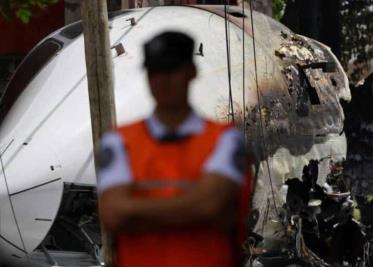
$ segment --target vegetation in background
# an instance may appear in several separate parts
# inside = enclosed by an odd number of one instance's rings
[[[20,19],[23,23],[27,24],[30,20],[37,9],[44,9],[50,5],[56,4],[59,0],[0,0],[0,14],[3,18],[10,19],[14,17]]]
[[[284,13],[285,4],[285,0],[273,0],[272,2],[272,6],[273,18],[279,21],[282,17]]]
[[[342,63],[345,70],[348,74],[349,78],[352,83],[356,83],[367,76],[373,69],[373,0],[284,0],[285,12],[280,21],[298,34],[304,35],[322,42],[331,47],[333,51]],[[279,9],[279,0],[273,0],[274,17],[279,14],[274,11]]]
[[[341,10],[342,30],[342,49],[341,60],[344,67],[349,72],[349,76],[352,82],[357,82],[368,74],[369,69],[372,70],[373,50],[373,0],[342,0]]]

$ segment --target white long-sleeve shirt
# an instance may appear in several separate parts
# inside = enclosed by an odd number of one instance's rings
[[[101,163],[99,164],[97,189],[99,194],[114,186],[130,184],[133,182],[133,175],[129,161],[129,157],[124,146],[122,137],[116,132],[112,131],[105,134],[101,141],[100,147],[101,151],[99,156]],[[221,135],[213,152],[205,162],[203,166],[202,173],[215,173],[220,174],[230,179],[238,184],[242,184],[244,177],[245,155],[244,151],[245,147],[243,133],[235,128],[229,128]],[[187,135],[198,135],[205,129],[205,121],[195,113],[191,113],[187,119],[180,125],[176,131],[176,135],[184,136]],[[152,137],[156,139],[160,139],[168,133],[167,127],[153,115],[145,121],[148,130]]]

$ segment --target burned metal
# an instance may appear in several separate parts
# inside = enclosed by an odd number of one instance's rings
[[[327,72],[327,66],[334,65],[334,60],[312,42],[300,36],[294,34],[290,35],[282,32],[281,36],[283,40],[281,47],[276,50],[275,54],[281,61],[282,71],[287,80],[289,94],[295,107],[296,115],[293,119],[296,125],[293,135],[317,135],[321,136],[331,133],[340,133],[343,127],[343,114],[342,109],[339,103],[338,88],[332,84],[332,75],[329,68]]]
[[[250,10],[236,7],[228,7],[227,18],[230,23],[232,70],[232,84],[234,109],[235,121],[245,129],[250,143],[257,144],[265,137],[266,141],[261,147],[264,157],[271,157],[281,148],[286,148],[293,155],[303,155],[309,151],[313,145],[323,143],[328,140],[328,134],[338,134],[342,132],[344,115],[339,102],[340,97],[349,101],[350,96],[347,77],[337,59],[326,46],[314,40],[294,34],[288,28],[274,20],[259,13],[253,11],[253,20],[255,36],[253,41],[253,30],[250,17]],[[218,18],[225,18],[224,6],[192,6],[195,8],[204,10],[212,14],[208,24],[213,26],[218,24]],[[224,96],[216,108],[218,118],[225,119],[229,116],[228,99]],[[197,54],[208,59],[204,46],[200,45]],[[241,75],[245,75],[246,87],[242,89]],[[245,56],[239,53],[243,43],[246,48]],[[242,74],[242,58],[246,66],[246,72]],[[242,100],[242,90],[246,92],[246,100]],[[255,43],[257,54],[253,55],[253,43]],[[257,70],[254,69],[254,56],[257,61]],[[255,83],[255,72],[257,72],[258,88]],[[242,30],[247,37],[242,39]],[[262,128],[266,129],[264,133],[260,133]],[[259,99],[255,92],[259,90]],[[267,36],[271,36],[270,43]]]
[[[251,235],[251,248],[248,252],[251,259],[251,266],[275,267],[290,266],[349,266],[353,267],[371,266],[369,262],[372,258],[372,251],[370,247],[372,236],[373,217],[370,212],[373,207],[373,203],[361,198],[357,199],[358,206],[355,205],[344,181],[341,161],[331,165],[332,172],[328,176],[327,183],[322,187],[317,184],[319,161],[311,160],[308,165],[304,166],[302,178],[291,178],[286,183],[286,201],[281,210],[281,221],[283,225],[284,237],[283,247],[269,250],[259,248],[264,239],[258,234]],[[361,222],[355,219],[358,209],[362,213]]]
[[[331,238],[333,226],[338,222],[344,225],[351,209],[348,199],[350,194],[346,191],[341,192],[337,190],[339,178],[330,176],[332,166],[329,162],[338,162],[346,157],[346,141],[343,132],[344,113],[339,99],[350,100],[350,92],[347,77],[340,64],[328,47],[314,40],[293,33],[282,25],[259,14],[254,12],[252,26],[249,12],[244,19],[228,15],[228,19],[235,25],[232,36],[240,36],[243,28],[247,35],[249,55],[245,55],[247,81],[245,89],[233,84],[234,108],[235,119],[245,130],[250,151],[256,153],[258,159],[256,180],[252,206],[256,218],[252,220],[251,228],[254,235],[250,237],[247,246],[251,259],[256,258],[258,266],[286,266],[290,264],[305,266],[328,266],[328,257],[321,252],[327,253],[327,241]],[[293,177],[302,177],[302,168],[312,159],[319,163],[320,170],[308,184]],[[333,185],[327,194],[321,188],[328,176]],[[212,8],[205,8],[223,18],[224,12],[222,7]],[[220,114],[229,114],[227,99],[223,99]],[[242,90],[246,90],[247,102],[240,100]],[[290,187],[291,193],[287,194],[284,187]],[[333,262],[343,263],[338,257]],[[237,77],[238,69],[231,72]],[[320,220],[326,225],[318,225]],[[252,53],[254,44],[256,53]],[[305,169],[303,177],[307,177]]]
[[[258,51],[257,55],[250,54],[247,63],[249,77],[258,71],[258,88],[252,83],[248,83],[249,91],[259,90],[259,98],[254,94],[247,101],[246,109],[238,108],[235,113],[246,121],[238,120],[243,123],[251,142],[258,143],[263,136],[267,140],[262,148],[266,157],[274,155],[279,148],[286,148],[294,155],[302,155],[308,152],[315,143],[324,143],[328,134],[338,134],[342,132],[344,116],[339,100],[341,98],[349,101],[350,97],[347,78],[340,64],[328,47],[316,41],[295,34],[281,24],[268,19],[264,16],[254,12],[253,17],[255,28],[255,42]],[[228,14],[228,19],[240,29],[244,28],[246,35],[253,37],[248,10],[243,23],[243,19]],[[220,16],[224,17],[224,11],[222,7],[203,7],[203,8]],[[259,70],[254,70],[252,59],[255,55]],[[261,122],[266,133],[260,133]],[[243,12],[239,9],[231,9],[230,12]],[[270,34],[271,41],[267,42]]]

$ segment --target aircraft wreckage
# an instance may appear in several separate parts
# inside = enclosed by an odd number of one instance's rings
[[[326,46],[314,40],[295,34],[278,22],[262,14],[237,7],[211,6],[170,6],[128,10],[114,15],[110,20],[110,30],[115,78],[115,104],[119,124],[143,118],[151,113],[154,103],[148,91],[142,63],[142,43],[153,35],[167,29],[180,30],[192,35],[197,43],[195,59],[200,74],[191,87],[190,101],[198,112],[213,120],[233,120],[244,130],[250,150],[259,159],[255,169],[256,178],[249,223],[252,231],[245,245],[250,264],[257,266],[286,266],[294,263],[306,266],[327,266],[331,264],[349,262],[348,258],[339,258],[329,251],[335,228],[350,223],[351,200],[347,188],[341,188],[341,162],[346,156],[346,139],[343,133],[344,114],[339,99],[350,100],[350,92],[346,75],[337,59]],[[1,101],[0,147],[2,168],[0,175],[0,246],[3,259],[16,266],[35,264],[39,266],[100,264],[100,240],[96,205],[92,142],[82,29],[79,22],[55,32],[39,43],[24,60],[12,78]],[[345,216],[335,216],[342,210],[347,210]],[[329,184],[326,191],[322,187],[325,183]],[[358,256],[350,264],[358,262]]]

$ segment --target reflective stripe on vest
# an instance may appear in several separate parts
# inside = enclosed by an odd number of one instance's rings
[[[134,183],[134,186],[135,190],[138,189],[157,189],[172,188],[179,189],[188,190],[195,186],[197,182],[193,181],[190,181],[186,179],[178,178],[178,180],[171,181],[167,181],[160,179],[152,179],[148,181],[139,181]]]

